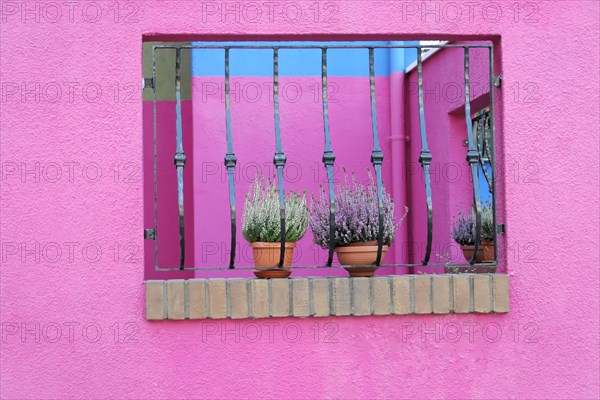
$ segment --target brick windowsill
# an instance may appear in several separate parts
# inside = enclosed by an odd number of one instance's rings
[[[505,313],[509,311],[509,293],[508,274],[445,274],[441,275],[415,275],[381,276],[370,278],[328,277],[308,277],[266,280],[262,279],[222,278],[179,280],[146,280],[146,319],[151,320],[160,320],[244,318],[345,316],[464,313]]]

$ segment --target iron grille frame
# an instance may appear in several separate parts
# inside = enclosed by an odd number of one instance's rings
[[[256,267],[235,267],[236,237],[236,221],[234,171],[237,159],[233,150],[229,95],[229,52],[234,49],[247,50],[258,49],[273,50],[273,88],[276,149],[274,161],[278,174],[282,235],[279,268],[283,266],[285,239],[285,212],[283,172],[286,157],[281,146],[279,126],[278,71],[278,51],[282,49],[322,49],[322,88],[325,147],[322,161],[327,172],[331,215],[330,221],[334,222],[335,202],[333,176],[333,167],[335,160],[329,134],[327,88],[327,49],[368,49],[372,125],[374,145],[371,158],[376,174],[380,215],[377,259],[375,265],[382,267],[448,267],[458,271],[475,267],[498,267],[498,228],[497,213],[494,101],[494,89],[500,88],[496,83],[501,78],[494,75],[494,45],[478,43],[468,44],[443,43],[439,44],[408,44],[288,45],[219,45],[215,44],[193,45],[175,45],[169,44],[152,46],[152,75],[151,82],[157,82],[156,66],[157,50],[170,49],[176,51],[176,151],[174,162],[178,175],[178,196],[180,239],[180,265],[176,267],[160,267],[158,261],[158,240],[157,135],[157,89],[155,84],[146,86],[152,89],[153,113],[153,128],[154,226],[144,231],[152,231],[152,235],[145,234],[144,240],[154,240],[154,262],[156,271],[252,270]],[[186,157],[182,143],[180,65],[180,54],[182,49],[216,49],[225,51],[225,94],[227,151],[224,162],[228,172],[231,218],[231,251],[229,265],[224,267],[185,267],[185,235],[183,193],[184,188],[183,175]],[[383,241],[381,210],[382,183],[381,168],[383,157],[379,144],[375,102],[374,53],[375,48],[394,49],[417,49],[418,96],[421,148],[419,160],[424,172],[427,210],[427,245],[422,263],[380,264]],[[468,140],[467,160],[471,169],[473,192],[473,206],[475,213],[475,246],[473,258],[468,264],[442,263],[429,263],[431,253],[433,225],[433,208],[429,167],[433,158],[428,148],[423,93],[423,81],[422,70],[424,49],[441,49],[445,48],[463,48],[464,55],[465,116]],[[477,263],[476,259],[479,249],[481,230],[481,199],[479,195],[479,183],[478,168],[482,162],[477,140],[473,134],[469,86],[469,49],[489,49],[489,98],[490,144],[493,157],[489,160],[492,170],[491,184],[493,213],[494,261]],[[327,262],[323,265],[293,266],[295,269],[343,268],[332,264],[334,241],[330,240]],[[329,237],[333,237],[335,228],[332,222]]]

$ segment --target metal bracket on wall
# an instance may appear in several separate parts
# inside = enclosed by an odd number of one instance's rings
[[[502,84],[502,79],[503,79],[501,75],[497,76],[494,76],[493,79],[493,84],[496,88],[500,88]]]
[[[153,78],[143,78],[142,83],[142,88],[144,89],[149,88],[153,88],[154,86],[154,82]]]
[[[156,230],[155,228],[152,228],[148,229],[144,229],[144,239],[150,239],[155,240],[156,238]]]
[[[504,234],[506,233],[506,229],[505,224],[497,224],[496,229],[496,233],[499,234]]]

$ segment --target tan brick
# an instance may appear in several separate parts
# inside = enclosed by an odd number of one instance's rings
[[[248,302],[247,279],[242,279],[239,278],[235,279],[228,279],[229,289],[230,315],[232,319],[247,318],[248,316]]]
[[[431,305],[431,279],[430,275],[415,275],[414,278],[414,288],[415,314],[428,314],[432,312]]]
[[[361,278],[348,278],[352,280],[351,284],[352,288],[352,315],[371,315],[371,302],[370,283],[369,278],[359,277]]]
[[[470,284],[471,274],[452,274],[453,286],[453,312],[458,313],[469,313],[471,308],[471,291]]]
[[[272,286],[271,289],[271,316],[276,317],[284,317],[290,315],[290,302],[289,304],[290,290],[289,285],[290,279],[271,279],[270,282]]]
[[[392,279],[393,303],[393,313],[397,315],[408,314],[412,312],[411,308],[410,293],[410,277],[406,275],[402,276],[393,276]]]
[[[188,281],[189,296],[188,300],[189,318],[192,319],[202,319],[207,317],[206,312],[206,279],[192,279]]]
[[[322,278],[315,278],[311,279],[312,291],[312,309],[315,317],[330,316],[330,298],[329,283],[328,279]]]
[[[209,305],[209,318],[216,319],[227,318],[227,302],[226,283],[225,279],[208,279]]]
[[[508,275],[498,274],[493,274],[493,311],[499,313],[504,313],[509,312],[509,280]]]
[[[432,283],[433,297],[433,312],[437,314],[446,314],[450,312],[450,280],[449,276],[445,275],[434,275]]]
[[[334,306],[333,315],[342,316],[346,316],[351,314],[350,278],[344,277],[339,278],[335,278],[333,284],[333,294],[334,298],[333,305]]]
[[[168,319],[173,320],[179,320],[186,318],[184,313],[185,307],[184,280],[167,280],[167,315]]]
[[[474,288],[474,311],[480,313],[487,313],[491,312],[490,295],[490,275],[484,274],[476,274],[473,276]]]
[[[387,315],[391,314],[391,306],[390,283],[390,277],[376,277],[372,278],[373,286],[373,310],[375,315]]]
[[[292,295],[293,301],[292,311],[294,316],[299,317],[305,317],[310,315],[309,294],[309,283],[308,278],[293,278],[292,281],[292,289],[293,291]]]
[[[269,317],[269,299],[268,280],[264,279],[253,279],[251,285],[252,313],[252,317],[257,318],[265,318]]]
[[[164,281],[160,280],[150,280],[146,282],[146,320],[162,320],[166,318],[164,299],[163,292],[163,285]]]

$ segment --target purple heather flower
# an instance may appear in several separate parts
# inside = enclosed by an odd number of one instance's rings
[[[379,205],[376,185],[370,172],[369,174],[369,184],[365,185],[357,181],[353,174],[350,182],[346,174],[343,185],[337,189],[335,196],[335,238],[336,246],[343,246],[351,243],[373,241],[378,239],[379,227]],[[327,248],[329,244],[329,233],[330,209],[329,198],[321,187],[319,199],[312,197],[310,224],[313,235],[314,242],[323,248]],[[404,216],[395,224],[394,219],[394,206],[393,201],[389,193],[383,188],[382,211],[384,232],[383,237],[384,244],[388,245],[393,242],[395,229],[402,223],[409,211],[406,206]]]

